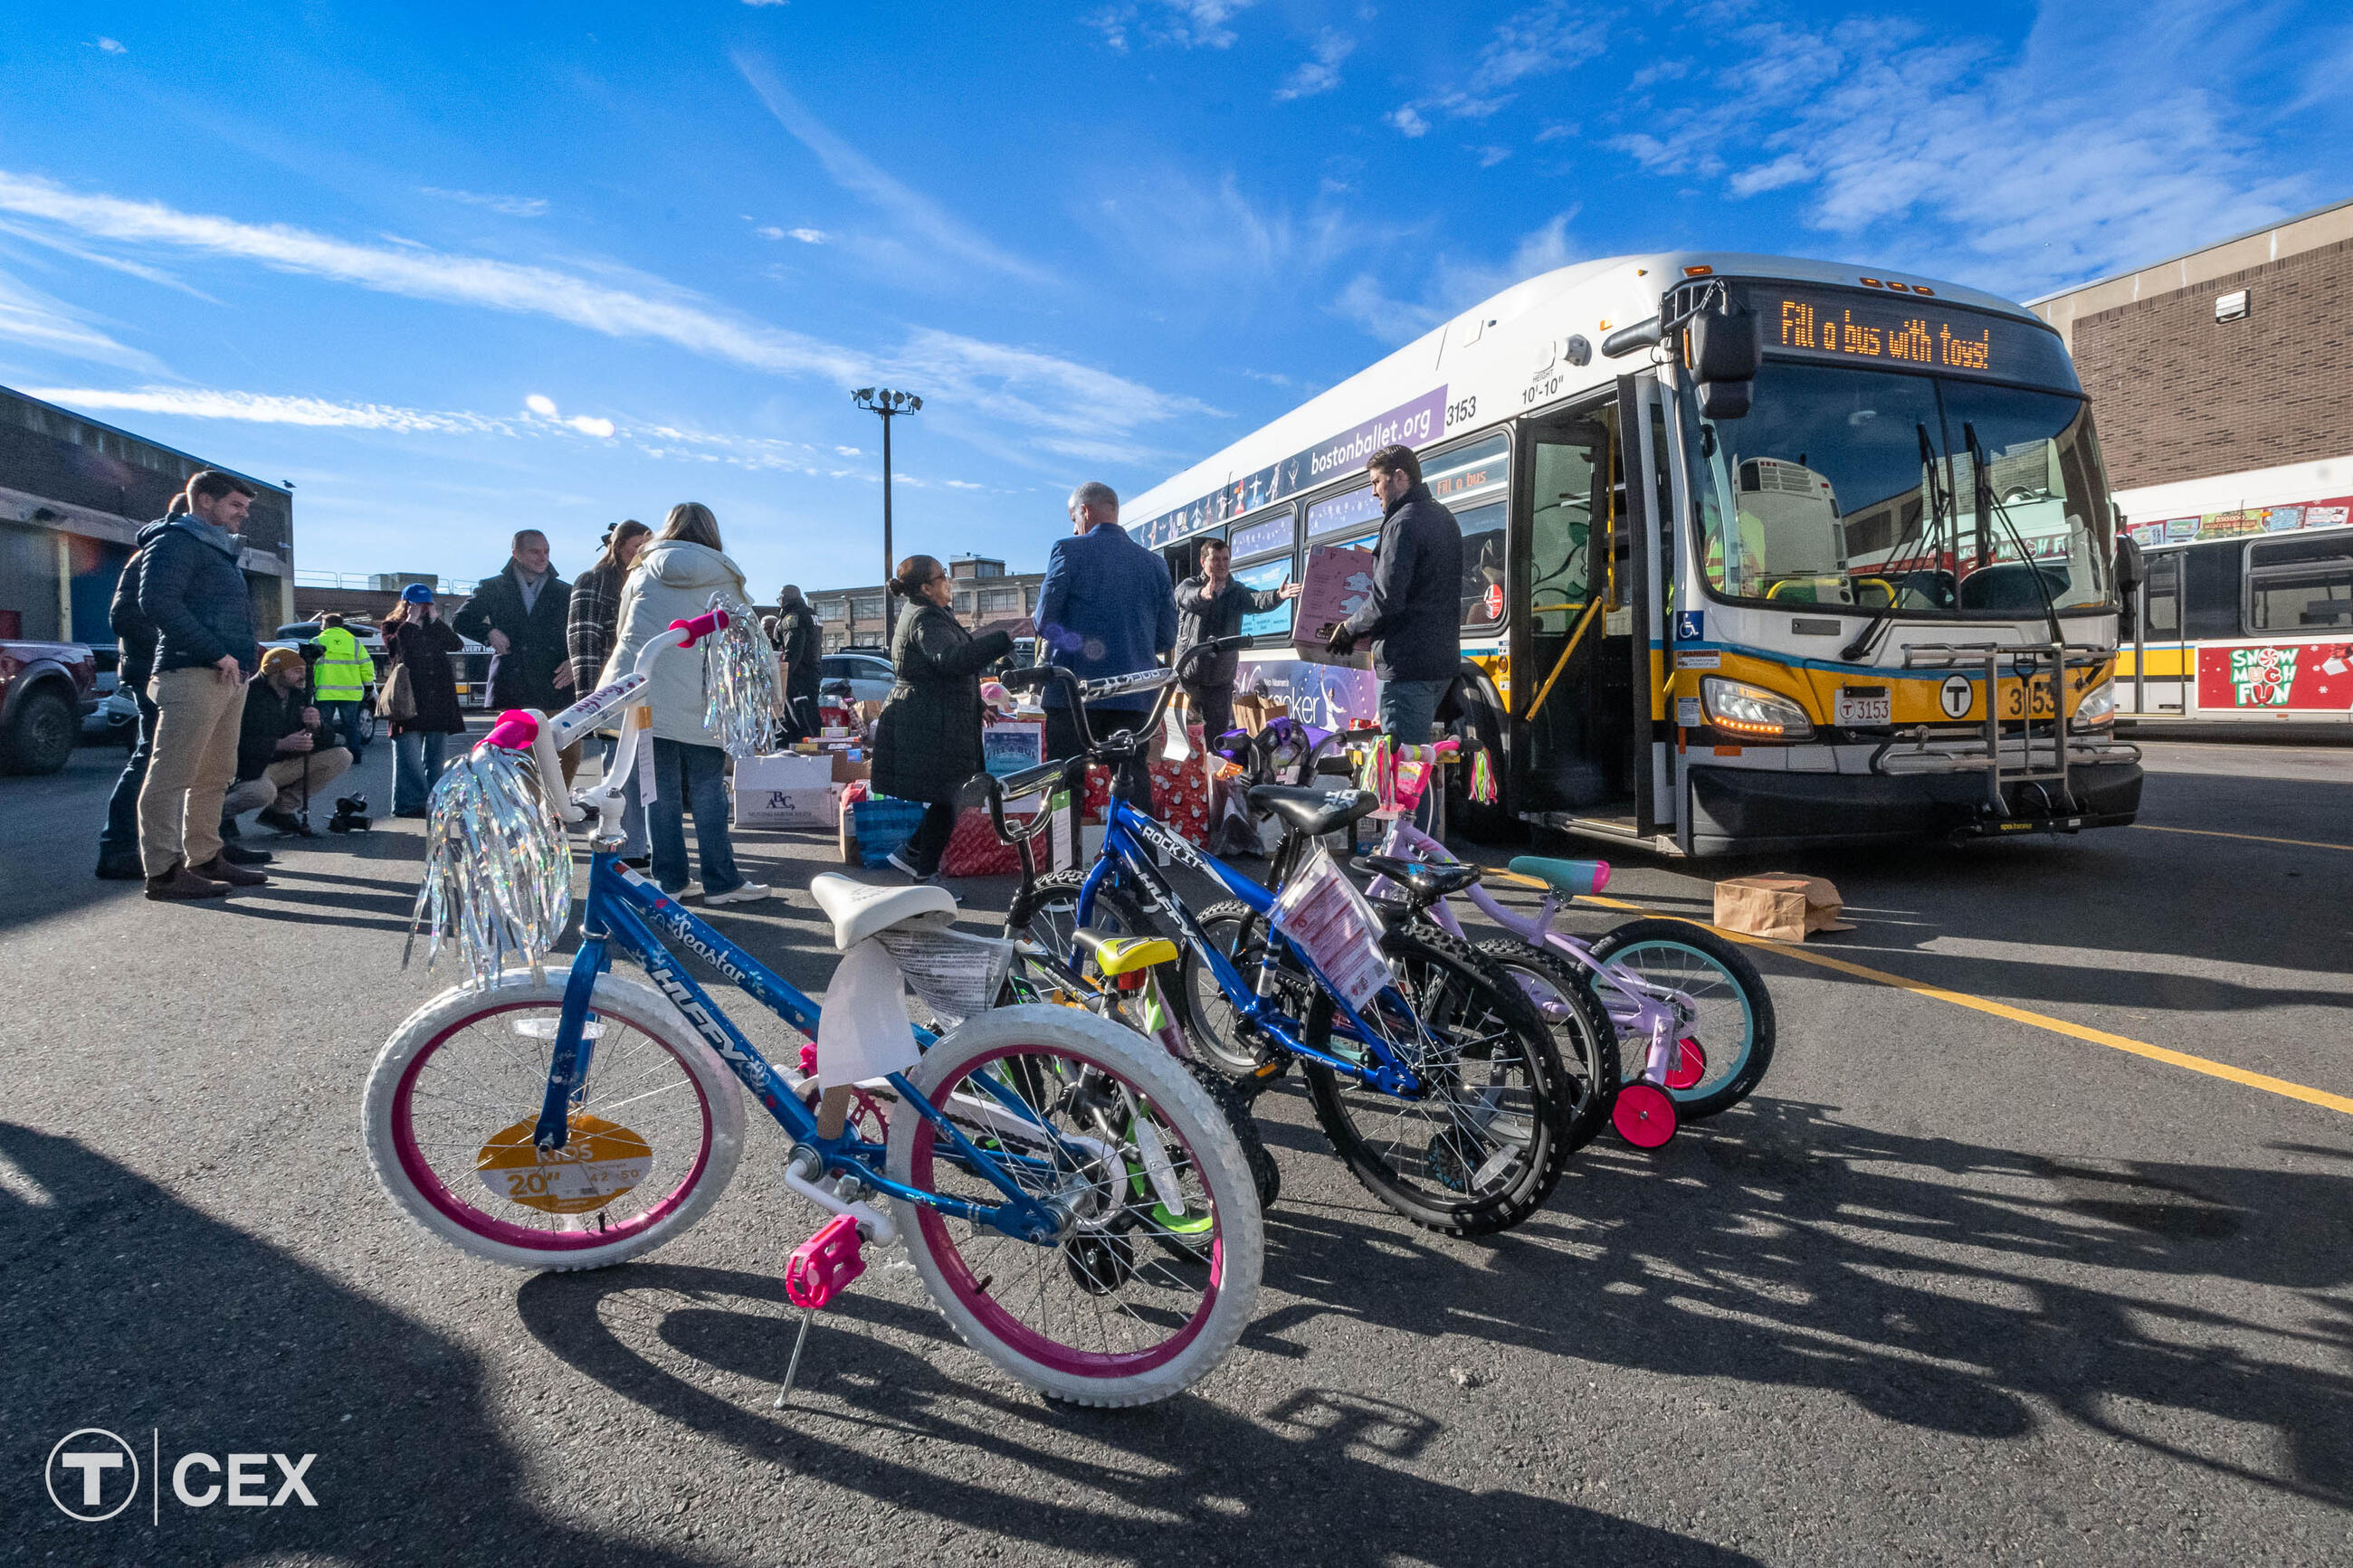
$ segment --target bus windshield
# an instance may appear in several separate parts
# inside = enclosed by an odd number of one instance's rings
[[[2107,496],[2086,401],[2075,394],[2032,391],[1957,377],[1768,360],[1755,382],[1752,410],[1740,420],[1704,421],[1686,394],[1686,426],[1698,432],[1694,452],[1705,577],[1721,597],[1783,605],[1835,605],[1849,612],[2003,619],[2107,608]]]

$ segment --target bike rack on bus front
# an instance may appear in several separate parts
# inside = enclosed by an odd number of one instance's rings
[[[1986,810],[1993,819],[2010,818],[2004,784],[2056,783],[2059,807],[2050,815],[2053,827],[2079,827],[2082,815],[2073,795],[2071,772],[2077,765],[2138,761],[2138,747],[2109,738],[2078,733],[2067,705],[2067,672],[2096,668],[2114,658],[2114,651],[2091,645],[2043,643],[2022,644],[1919,644],[1905,649],[1905,668],[1919,670],[1982,668],[1987,712],[1978,733],[1939,732],[1925,725],[1905,731],[1875,751],[1870,762],[1873,773],[1893,776],[1981,772],[1987,779]],[[1999,698],[2004,673],[2021,682],[2018,733],[2005,738]],[[2047,724],[2038,731],[2033,690],[2038,681],[2048,681],[2052,698]]]

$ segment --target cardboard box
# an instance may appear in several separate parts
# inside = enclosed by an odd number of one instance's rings
[[[833,783],[842,784],[871,779],[872,763],[855,748],[843,748],[830,752],[830,778]]]
[[[1325,651],[1335,627],[1369,600],[1376,555],[1372,551],[1319,544],[1309,549],[1292,638],[1295,656],[1308,662],[1369,669],[1371,666],[1370,647],[1360,644],[1356,651],[1342,658]]]
[[[829,783],[813,787],[764,790],[737,788],[734,800],[733,825],[738,827],[779,830],[839,831],[841,787]]]
[[[753,756],[737,762],[734,771],[736,790],[759,792],[817,788],[834,782],[832,759],[825,755],[790,752]]]
[[[1835,887],[1824,879],[1788,875],[1768,875],[1730,879],[1714,884],[1714,923],[1725,929],[1784,942],[1801,942],[1814,931],[1847,931],[1857,928],[1840,920],[1843,903]]]

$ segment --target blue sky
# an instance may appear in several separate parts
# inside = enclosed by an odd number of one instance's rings
[[[1565,261],[1684,243],[1830,257],[1939,275],[2023,299],[2353,195],[2353,17],[2331,5],[1984,3],[1964,7],[1326,4],[1317,0],[1119,0],[1010,5],[673,0],[655,5],[11,5],[0,66],[0,380],[269,479],[296,481],[299,567],[478,575],[496,567],[513,527],[543,527],[568,574],[611,520],[708,502],[760,592],[876,581],[881,565],[878,426],[846,393],[881,381],[926,397],[897,431],[897,548],[1041,564],[1072,483],[1097,477],[1134,494],[1498,288]]]

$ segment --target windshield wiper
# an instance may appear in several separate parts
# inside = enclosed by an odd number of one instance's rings
[[[1929,540],[1932,548],[1943,540],[1947,509],[1952,505],[1952,498],[1938,478],[1936,450],[1924,421],[1915,423],[1926,498],[1923,511],[1897,542],[1889,557],[1890,563],[1902,558],[1906,546],[1911,543],[1922,521],[1932,521],[1935,526]],[[1841,662],[1855,663],[1875,655],[1877,646],[1892,627],[1896,606],[1892,598],[1888,615],[1870,621],[1857,637],[1841,650]]]
[[[2064,636],[2050,589],[2040,564],[2031,554],[2006,508],[1994,495],[1988,455],[1971,422],[1964,422],[1963,430],[1973,465],[1973,501],[1981,538],[1989,513],[1998,515],[2038,590],[2053,645],[2059,648],[2063,669],[2064,659]]]

